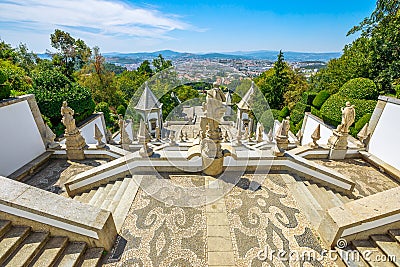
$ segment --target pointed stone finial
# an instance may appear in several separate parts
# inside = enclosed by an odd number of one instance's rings
[[[273,140],[273,130],[271,127],[267,135],[268,141],[268,142],[272,142]]]
[[[51,149],[55,149],[60,147],[60,144],[57,142],[55,142],[56,135],[54,133],[46,123],[45,125],[46,129],[45,133],[46,141],[46,146]]]
[[[153,154],[153,150],[148,146],[148,142],[150,141],[150,137],[151,138],[147,128],[143,120],[141,119],[139,127],[138,138],[139,143],[143,146],[142,147],[139,151],[139,154],[143,157],[148,156],[148,157],[152,155]]]
[[[303,134],[302,130],[301,129],[297,132],[296,136],[297,140],[297,144],[300,145],[302,140]]]
[[[103,135],[99,128],[97,124],[95,124],[94,131],[94,137],[97,141],[96,147],[99,148],[104,148],[106,144],[102,141]]]
[[[225,131],[224,140],[224,142],[229,142],[230,140],[229,141],[229,136],[227,131]]]
[[[364,141],[369,135],[368,129],[370,124],[366,123],[357,135],[358,139],[362,142],[364,142]]]
[[[318,125],[311,136],[311,137],[313,141],[310,145],[311,147],[316,148],[320,146],[318,145],[317,142],[321,137],[320,132],[320,124],[318,124]]]
[[[131,140],[127,131],[126,130],[126,124],[124,119],[122,115],[120,113],[118,116],[119,120],[120,134],[120,144],[123,145],[128,145],[132,144],[132,140]]]
[[[235,146],[239,146],[242,145],[242,140],[241,142],[242,138],[242,135],[240,127],[237,131],[236,138],[236,139],[234,143]]]
[[[366,146],[366,142],[365,141],[369,136],[370,134],[368,129],[370,124],[366,123],[357,135],[357,137],[359,140],[359,141],[357,145],[360,149],[361,148]]]

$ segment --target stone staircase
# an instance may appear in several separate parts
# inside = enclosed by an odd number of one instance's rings
[[[133,179],[132,176],[129,175],[124,178],[118,179],[114,181],[111,181],[98,187],[96,187],[90,190],[74,196],[73,198],[79,201],[111,212],[113,216],[117,231],[120,230],[129,210],[132,203],[134,199],[140,183],[139,179],[135,175]]]
[[[14,225],[9,221],[5,220],[0,220],[0,266],[70,266],[99,266],[104,250],[103,248],[88,248],[86,242],[73,242],[69,241],[68,237],[56,236],[52,236],[47,232],[32,231],[30,227],[26,226]]]
[[[297,175],[286,174],[282,174],[282,177],[286,184],[288,188],[292,193],[303,212],[314,228],[317,229],[325,214],[328,209],[342,205],[355,199],[355,197],[351,195],[346,195],[346,194],[337,192],[325,186],[320,185],[307,180]]]
[[[345,265],[349,267],[362,267],[395,266],[400,267],[400,229],[395,230],[389,230],[387,234],[371,235],[369,239],[352,241],[346,248],[342,249],[335,247]]]

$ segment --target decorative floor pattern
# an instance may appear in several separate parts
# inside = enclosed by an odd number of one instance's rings
[[[184,208],[172,206],[159,201],[148,195],[140,188],[122,228],[122,236],[127,242],[121,257],[117,262],[112,262],[115,257],[112,251],[106,266],[142,266],[146,267],[157,266],[206,266],[206,220],[204,207],[197,208],[187,207]],[[184,180],[182,176],[170,176],[174,180],[181,178],[183,183]],[[191,182],[191,179],[186,179],[187,182]]]
[[[68,181],[72,177],[82,172],[86,171],[90,169],[108,162],[108,160],[102,159],[88,159],[77,162],[64,159],[50,159],[39,171],[29,177],[26,178],[25,183],[44,190],[52,192],[57,194],[61,194],[65,193],[64,183]]]
[[[370,164],[361,159],[347,159],[343,160],[316,160],[315,162],[330,168],[334,169],[340,173],[352,179],[356,184],[355,189],[355,193],[364,196],[368,196],[373,194],[391,189],[399,186],[399,183],[395,181],[389,176],[385,174],[380,172]]]
[[[243,177],[237,186],[222,199],[222,205],[227,206],[225,210],[228,221],[228,240],[231,240],[235,266],[334,266],[336,265],[319,255],[324,248],[319,241],[319,237],[311,228],[309,223],[301,213],[293,197],[289,195],[284,182],[279,175],[268,175],[261,189],[254,192],[247,189],[249,181],[253,179],[253,175],[249,174]],[[198,266],[208,266],[207,245],[220,246],[222,244],[209,244],[207,237],[207,224],[206,207],[191,208],[183,208],[169,205],[154,199],[140,188],[122,228],[122,241],[125,245],[110,252],[105,266],[177,266],[181,267]],[[310,257],[300,263],[294,255],[290,261],[282,259],[289,256],[277,256],[262,258],[272,250],[298,253],[299,257],[304,253]],[[198,179],[193,179],[193,176],[177,175],[170,175],[168,178],[179,184],[197,186],[204,184]],[[268,253],[259,254],[260,249]]]
[[[283,181],[279,175],[270,174],[264,182],[261,189],[254,192],[246,190],[248,180],[252,180],[251,175],[247,175],[238,183],[245,183],[234,188],[226,197],[227,212],[233,238],[236,266],[336,266],[325,258],[320,255],[323,249],[316,234],[311,229],[309,223],[301,213],[293,197],[289,195]],[[302,252],[306,254],[305,261],[301,260]],[[283,251],[280,257],[278,251]],[[294,253],[290,258],[289,253]],[[271,253],[275,250],[275,254]]]

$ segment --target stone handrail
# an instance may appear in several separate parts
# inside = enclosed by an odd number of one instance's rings
[[[115,224],[111,213],[93,206],[49,192],[0,176],[0,219],[9,220],[14,224],[27,225],[38,231],[48,231],[53,235],[64,236],[68,236],[71,241],[82,241],[87,243],[92,247],[103,247],[107,250],[110,250],[117,235]]]
[[[318,230],[325,242],[330,246],[334,247],[340,238],[344,238],[348,242],[358,239],[364,239],[373,234],[384,234],[390,229],[400,228],[400,186],[392,189],[369,196],[364,198],[349,202],[341,206],[329,209],[326,213],[324,218],[321,223]]]

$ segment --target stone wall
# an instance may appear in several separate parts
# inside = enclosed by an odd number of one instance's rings
[[[44,139],[44,123],[33,95],[28,95],[0,102],[0,171],[0,175],[7,176],[11,174],[23,166],[42,154],[46,151],[43,139]]]
[[[400,132],[400,125],[399,121],[400,111],[400,100],[395,98],[380,96],[376,107],[370,122],[370,130],[372,133],[368,149],[369,152],[383,161],[400,170],[400,158],[398,154],[400,150],[400,144],[399,140]]]

